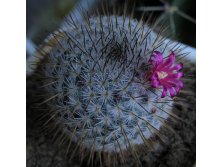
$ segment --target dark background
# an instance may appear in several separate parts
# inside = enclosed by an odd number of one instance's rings
[[[162,20],[168,27],[170,31],[172,38],[189,45],[195,47],[196,45],[196,26],[195,22],[196,14],[196,0],[114,0],[110,1],[103,2],[113,6],[122,6],[123,8],[125,1],[128,6],[132,6],[135,2],[135,8],[137,9],[140,7],[156,7],[174,6],[178,8],[178,12],[171,13],[167,11],[156,11],[152,9],[149,9],[149,13],[145,12],[146,15],[152,13],[155,19],[163,18]],[[41,43],[47,36],[49,34],[59,26],[61,22],[64,18],[75,6],[80,0],[27,0],[26,12],[27,14],[27,22],[26,26],[27,30],[27,37],[33,41],[37,45]],[[135,16],[138,20],[143,12],[139,10],[135,10]],[[98,0],[93,6],[98,7],[102,0]],[[191,20],[182,15],[182,13],[191,17]]]

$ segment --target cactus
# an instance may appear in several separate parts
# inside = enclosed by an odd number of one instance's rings
[[[45,114],[51,116],[43,125],[52,124],[60,130],[55,135],[62,133],[61,140],[68,140],[68,145],[67,152],[72,151],[81,155],[82,160],[88,155],[88,162],[94,164],[93,160],[96,154],[99,154],[95,157],[102,163],[112,165],[118,163],[116,155],[120,155],[119,163],[124,163],[131,154],[140,164],[138,153],[144,151],[155,147],[153,139],[157,138],[163,142],[167,142],[167,136],[163,134],[164,130],[170,130],[167,120],[171,118],[180,119],[172,112],[174,99],[169,96],[161,97],[162,92],[160,88],[154,88],[149,80],[151,67],[150,59],[154,52],[162,53],[165,59],[172,51],[178,57],[184,54],[177,44],[172,42],[161,36],[163,31],[156,33],[145,23],[142,20],[138,21],[126,15],[120,16],[115,15],[107,16],[87,16],[83,22],[78,22],[70,15],[64,27],[51,34],[45,43],[47,46],[48,51],[39,50],[42,56],[36,71],[36,76],[40,81],[40,91],[43,92],[41,106],[47,106]],[[69,149],[75,144],[74,150]]]

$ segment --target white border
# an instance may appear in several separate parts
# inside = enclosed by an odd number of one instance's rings
[[[0,102],[1,106],[0,111],[0,155],[0,166],[3,167],[24,167],[26,163],[26,108],[25,100],[26,88],[26,79],[26,70],[25,65],[26,54],[25,47],[26,35],[25,30],[26,24],[25,19],[26,5],[24,0],[14,1],[5,1],[1,0],[0,4],[0,15],[1,25],[0,46],[1,48],[0,53],[1,57],[0,62],[0,79],[1,77],[0,85]]]
[[[197,114],[197,152],[196,167],[216,167],[221,166],[221,106],[220,108],[221,102],[221,51],[220,53],[221,45],[220,41],[221,37],[221,23],[220,19],[221,13],[221,1],[216,0],[210,1],[203,0],[198,0],[197,3],[197,42],[196,62],[197,72]]]

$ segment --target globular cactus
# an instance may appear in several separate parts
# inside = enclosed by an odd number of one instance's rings
[[[152,139],[156,137],[164,142],[168,141],[166,137],[163,133],[163,129],[170,129],[166,119],[178,117],[172,112],[173,106],[173,98],[166,95],[167,87],[172,96],[183,86],[178,86],[166,87],[162,97],[162,85],[154,83],[153,74],[157,67],[158,60],[155,59],[159,54],[165,58],[172,53],[177,56],[182,52],[178,45],[161,36],[160,32],[156,33],[145,23],[142,20],[138,21],[126,15],[120,16],[114,15],[86,17],[85,21],[77,22],[71,15],[67,20],[66,25],[52,34],[45,43],[47,49],[38,51],[43,53],[36,72],[36,76],[40,81],[40,91],[43,92],[41,105],[47,107],[46,114],[51,116],[44,125],[49,124],[54,124],[64,140],[68,140],[68,151],[73,151],[77,154],[80,154],[82,159],[88,157],[89,163],[93,163],[96,154],[96,161],[112,166],[117,163],[127,161],[131,154],[139,162],[139,152],[147,150],[155,146]],[[160,79],[167,77],[167,73],[156,73]],[[175,66],[172,71],[182,69],[181,64],[179,67]],[[74,150],[70,149],[73,143]],[[177,81],[181,76],[176,76]],[[171,63],[168,69],[172,69]]]

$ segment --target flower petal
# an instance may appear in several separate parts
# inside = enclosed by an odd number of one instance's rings
[[[179,87],[179,88],[183,88],[184,86],[183,82],[179,80],[176,80],[176,82]]]
[[[168,89],[169,92],[171,97],[174,97],[176,93],[173,87],[172,87]]]
[[[153,73],[151,77],[149,78],[152,80],[158,80],[158,76],[157,73]]]
[[[158,51],[154,51],[150,58],[149,62],[152,64],[157,65],[159,65],[163,63],[163,55]]]
[[[179,63],[179,64],[172,68],[171,70],[175,70],[178,71],[182,69],[183,67],[183,63]]]
[[[171,67],[174,63],[175,59],[175,55],[173,51],[172,51],[170,55],[169,54],[169,58],[167,58],[163,64],[164,67]]]
[[[151,82],[151,86],[155,88],[157,88],[161,86],[159,81],[157,80],[152,80]]]
[[[164,81],[161,81],[162,85],[163,85],[167,87],[177,87],[177,83],[176,80],[168,80]]]
[[[167,92],[167,88],[165,87],[164,86],[163,91],[161,97],[162,98],[164,98],[166,96]]]
[[[183,82],[179,80],[173,79],[175,80],[167,80],[167,84],[171,86],[172,87],[176,87],[183,88],[184,86]]]
[[[173,74],[169,74],[167,78],[179,78],[183,77],[184,74],[181,72],[180,72]]]
[[[180,89],[179,87],[175,87],[174,90],[175,88],[176,94],[179,93]]]

